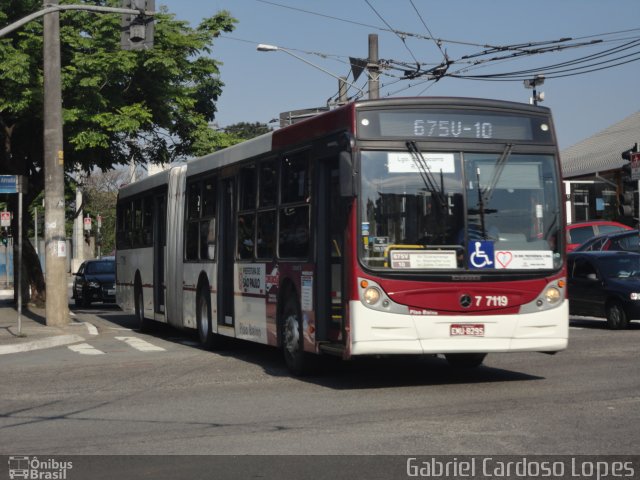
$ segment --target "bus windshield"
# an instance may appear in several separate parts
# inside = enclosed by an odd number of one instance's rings
[[[361,259],[365,266],[374,269],[421,271],[468,270],[551,270],[560,268],[562,263],[559,241],[562,225],[560,203],[556,192],[558,183],[554,157],[550,155],[512,153],[511,145],[505,145],[504,151],[495,153],[420,151],[415,144],[409,143],[407,151],[361,151],[361,195],[360,199]]]

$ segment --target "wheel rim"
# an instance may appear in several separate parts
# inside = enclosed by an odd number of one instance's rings
[[[209,335],[209,321],[208,306],[206,300],[201,296],[199,301],[200,305],[199,310],[200,311],[199,326],[200,334],[202,339],[206,339]]]
[[[622,324],[622,314],[620,306],[616,304],[615,304],[610,307],[609,316],[609,320],[612,326],[616,327]]]
[[[139,289],[136,295],[136,310],[138,317],[139,322],[142,323],[144,316],[143,308],[142,295]]]
[[[299,348],[299,344],[300,336],[299,338],[298,320],[296,315],[292,314],[285,318],[284,327],[284,345],[285,349],[289,354],[293,356],[298,352]]]

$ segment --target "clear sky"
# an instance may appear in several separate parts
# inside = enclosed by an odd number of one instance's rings
[[[338,76],[347,76],[350,72],[349,57],[367,58],[369,33],[379,34],[379,58],[409,64],[418,61],[425,70],[443,61],[443,51],[452,61],[485,50],[484,45],[499,46],[573,38],[561,45],[580,43],[600,39],[605,41],[593,45],[516,58],[508,58],[479,65],[456,63],[449,72],[471,67],[463,74],[482,75],[525,70],[546,75],[543,105],[552,109],[561,148],[566,148],[640,110],[640,0],[540,0],[529,2],[513,0],[236,0],[156,0],[156,5],[164,5],[179,18],[196,26],[202,18],[227,9],[238,21],[236,30],[216,40],[211,56],[222,62],[221,79],[226,84],[218,104],[217,123],[222,127],[239,122],[268,122],[284,111],[322,106],[338,92],[338,80],[284,52],[260,52],[255,49],[259,43],[277,45]],[[384,70],[381,79],[381,96],[458,96],[481,97],[528,102],[532,91],[524,88],[523,81],[482,81],[444,77],[437,84],[423,79],[401,80],[399,70]],[[608,60],[608,64],[592,65],[597,68],[631,60],[636,61],[586,74],[550,78],[548,66],[595,54],[625,45],[625,49],[602,58],[590,60],[591,65]],[[440,50],[434,41],[409,36],[404,41],[388,28],[443,39]],[[480,58],[512,55],[510,51],[494,53]],[[355,84],[367,91],[364,75]],[[327,58],[305,52],[328,54]],[[566,75],[576,72],[566,71],[557,74]],[[577,66],[568,65],[563,70]]]

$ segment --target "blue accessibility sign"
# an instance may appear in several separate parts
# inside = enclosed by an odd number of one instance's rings
[[[480,240],[469,241],[467,252],[469,252],[468,259],[468,265],[470,269],[488,269],[495,268],[494,244],[492,241]]]

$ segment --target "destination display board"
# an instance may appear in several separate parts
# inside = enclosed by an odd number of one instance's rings
[[[434,140],[459,139],[494,141],[498,140],[511,141],[522,141],[540,143],[549,143],[553,142],[551,127],[546,118],[542,116],[531,116],[490,112],[461,110],[410,109],[396,110],[382,110],[360,111],[358,117],[358,137],[365,139],[370,138],[411,139],[415,140],[424,139]]]

